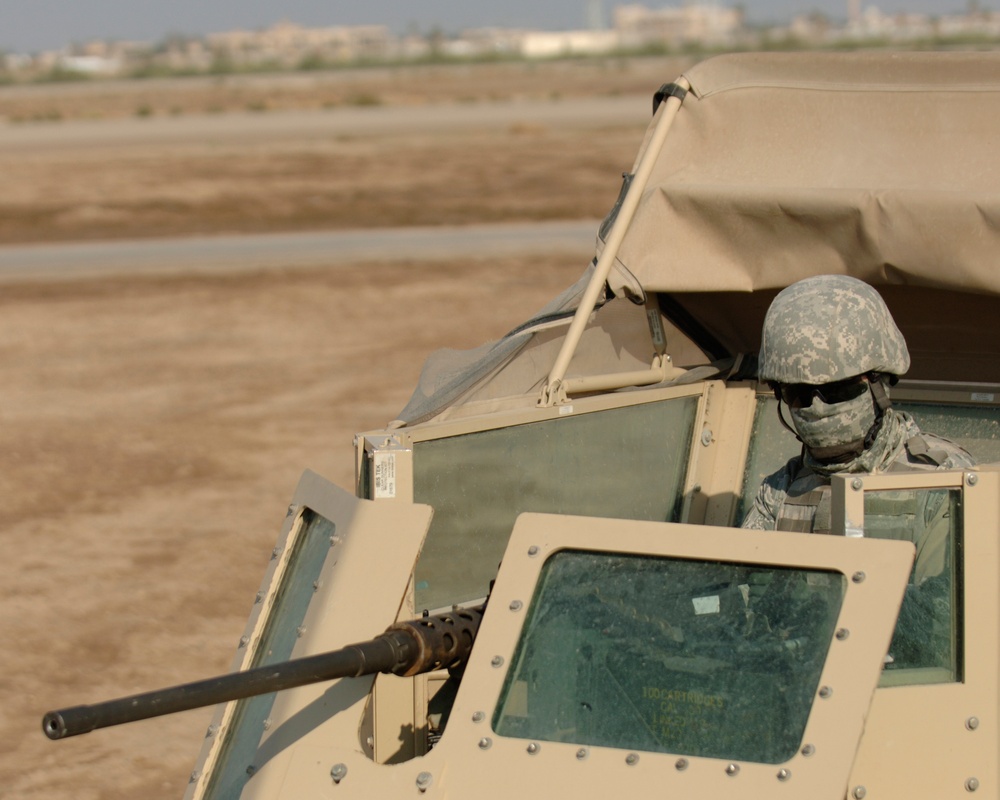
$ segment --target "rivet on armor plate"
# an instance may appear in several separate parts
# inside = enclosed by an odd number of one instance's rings
[[[585,748],[579,748],[576,752],[576,756],[577,760],[585,760],[588,755],[588,750]]]
[[[855,583],[862,583],[866,578],[865,572],[861,571],[856,571],[852,576],[852,581]]]
[[[729,763],[726,768],[726,774],[732,777],[736,776],[739,772],[739,766],[733,763]]]
[[[634,753],[630,753],[626,756],[625,763],[629,766],[633,766],[638,763],[639,759],[638,755]]]
[[[479,740],[478,745],[481,750],[486,750],[490,748],[492,743],[491,739],[487,737],[484,737]]]
[[[812,756],[815,752],[815,746],[811,744],[807,744],[802,747],[801,752],[804,757],[808,757]]]
[[[841,628],[836,631],[835,636],[838,641],[843,641],[849,638],[850,633],[848,629],[844,628]]]
[[[190,774],[189,783],[196,783],[200,777],[200,772],[196,770]]]
[[[539,752],[540,748],[538,744],[534,742],[532,742],[527,745],[527,752],[531,755],[537,754]]]
[[[778,771],[777,776],[778,780],[783,782],[789,780],[791,776],[791,772],[787,769],[783,768]]]
[[[347,774],[347,768],[345,764],[341,763],[338,763],[332,766],[330,773],[334,783],[339,784]]]
[[[493,657],[491,661],[491,665],[495,668],[499,668],[504,664],[504,660],[502,656],[497,655]]]
[[[965,727],[970,731],[975,731],[979,726],[979,720],[976,716],[972,716],[966,720]]]
[[[514,612],[519,611],[523,607],[523,603],[519,600],[514,600],[509,604],[509,609]]]
[[[970,792],[976,791],[979,787],[979,783],[978,779],[974,777],[971,777],[966,780],[965,785],[966,790]]]
[[[537,555],[540,549],[536,546],[530,546],[528,550],[528,556],[533,557]]]
[[[851,488],[855,491],[860,491],[863,487],[863,480],[860,478],[854,478],[851,483]]]
[[[682,771],[686,770],[689,765],[688,760],[684,758],[679,758],[675,763],[675,767],[677,771]]]
[[[856,800],[863,800],[866,796],[867,792],[864,786],[859,785],[855,787],[852,792],[852,797]]]
[[[824,686],[819,689],[818,696],[823,699],[828,699],[832,694],[832,690],[829,686]]]
[[[977,474],[973,473],[968,473],[966,477],[966,481],[969,486],[974,486],[977,484],[978,478]]]
[[[249,642],[249,637],[245,635],[240,638],[239,647],[242,648],[246,647]]]
[[[476,711],[472,716],[472,721],[477,723],[482,722],[485,717],[484,712],[480,711]]]
[[[429,788],[433,781],[433,777],[431,773],[427,772],[420,772],[416,778],[416,787],[422,792]]]

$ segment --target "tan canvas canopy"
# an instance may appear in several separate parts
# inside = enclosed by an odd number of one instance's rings
[[[628,190],[600,230],[594,270],[513,335],[468,357],[453,353],[433,357],[401,419],[411,422],[433,416],[451,404],[542,392],[542,402],[553,402],[567,378],[632,370],[636,376],[649,361],[650,343],[642,325],[617,310],[613,300],[594,318],[590,311],[606,300],[605,285],[619,298],[653,299],[667,321],[667,350],[675,365],[692,366],[757,352],[763,316],[776,291],[804,277],[833,273],[853,275],[879,288],[906,338],[912,358],[909,379],[1000,383],[1000,120],[1000,53],[884,53],[756,53],[719,56],[697,65],[657,94],[658,106],[635,163]],[[571,311],[583,308],[566,330],[549,328],[540,340],[534,324]],[[638,383],[656,382],[657,368],[636,379]]]
[[[1000,271],[994,268],[1000,240],[1000,53],[907,53],[825,54],[745,54],[720,57],[701,63],[685,74],[690,86],[653,169],[617,257],[647,291],[748,291],[783,287],[800,278],[823,273],[848,273],[875,284],[907,284],[1000,294]]]

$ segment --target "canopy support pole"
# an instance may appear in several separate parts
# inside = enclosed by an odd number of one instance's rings
[[[683,91],[667,97],[659,110],[660,116],[635,172],[635,176],[628,190],[609,233],[593,274],[565,336],[562,346],[542,390],[538,406],[547,407],[567,402],[566,372],[617,256],[619,249],[672,123],[683,101],[682,94],[691,88],[682,76],[674,84]],[[667,378],[666,370],[661,371],[670,361],[659,359],[643,382],[656,382]],[[628,382],[621,383],[621,378],[631,377],[630,373],[619,377],[618,386],[636,385]],[[661,376],[655,381],[651,380],[653,372]],[[601,386],[608,385],[608,380],[602,380]]]

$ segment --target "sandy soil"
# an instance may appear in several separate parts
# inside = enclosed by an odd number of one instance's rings
[[[220,277],[127,278],[0,287],[0,436],[0,533],[7,569],[0,590],[0,795],[11,799],[181,797],[212,710],[196,711],[54,743],[41,736],[43,712],[204,677],[227,670],[297,480],[307,466],[343,486],[352,486],[352,433],[382,426],[404,406],[426,353],[439,346],[470,347],[501,335],[576,278],[585,265],[567,259],[504,263],[486,258],[439,264],[375,263],[306,271],[281,270]],[[512,209],[526,216],[601,216],[617,194],[618,174],[633,158],[641,132],[623,131],[604,137],[509,132],[489,145],[498,156],[487,164],[468,144],[446,138],[421,141],[401,155],[395,180],[358,182],[358,173],[385,156],[374,142],[351,142],[305,152],[289,142],[251,152],[160,151],[38,157],[21,163],[0,153],[5,180],[0,238],[9,241],[213,230],[280,228],[317,220],[292,207],[304,193],[316,192],[321,216],[352,207],[358,225],[419,222],[419,212],[454,220],[503,218]],[[475,182],[461,195],[447,189],[471,173]],[[540,164],[521,174],[511,166],[523,161]],[[646,79],[650,91],[666,78]]]

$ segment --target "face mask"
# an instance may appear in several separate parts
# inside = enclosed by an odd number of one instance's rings
[[[866,391],[856,398],[838,403],[828,404],[815,395],[807,408],[789,408],[793,425],[802,441],[816,458],[822,460],[842,460],[859,455],[863,451],[865,438],[877,418],[871,394]]]

